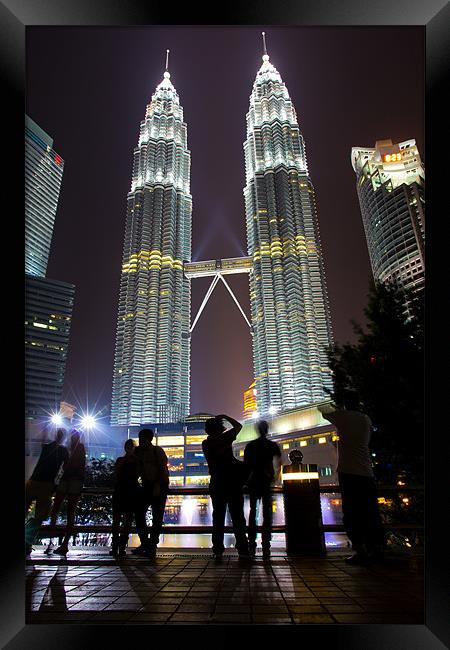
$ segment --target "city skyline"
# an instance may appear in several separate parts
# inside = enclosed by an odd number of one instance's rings
[[[28,113],[58,141],[67,166],[49,267],[50,275],[80,284],[80,302],[73,324],[73,340],[68,366],[65,399],[84,399],[87,382],[90,398],[108,404],[112,375],[114,313],[117,309],[118,287],[117,270],[111,270],[121,255],[124,219],[123,187],[129,183],[133,147],[136,140],[136,123],[129,117],[142,110],[142,96],[146,104],[163,70],[166,46],[171,49],[171,71],[184,106],[193,161],[191,190],[194,204],[193,231],[193,260],[240,256],[245,248],[242,188],[244,184],[242,144],[249,93],[261,51],[260,28],[154,28],[150,45],[145,27],[116,30],[55,30],[61,59],[50,67],[45,55],[49,28],[33,28],[29,36]],[[315,186],[335,338],[341,342],[352,337],[350,319],[361,320],[370,269],[350,160],[351,147],[390,137],[397,141],[412,137],[422,146],[422,73],[423,45],[420,28],[327,29],[266,28],[271,59],[282,71],[299,116],[300,127],[306,141],[311,174]],[[197,326],[192,345],[192,389],[191,412],[199,410],[242,412],[242,392],[252,382],[251,343],[247,327],[223,287],[213,296]],[[396,84],[398,102],[389,106],[381,101],[371,113],[376,80],[363,79],[356,88],[354,69],[350,88],[340,88],[341,111],[339,125],[330,130],[330,109],[338,116],[336,65],[342,75],[364,44],[388,42],[392,35],[408,31],[412,61],[405,67],[392,68],[392,80],[379,72],[387,98]],[[118,56],[127,42],[128,52],[149,51],[152,58],[138,99],[135,92],[143,69]],[[100,155],[106,147],[109,164],[109,179],[99,167],[85,157],[95,131]],[[234,278],[233,287],[249,315],[247,278]],[[102,44],[92,72],[82,66],[101,36]],[[73,184],[84,194],[90,220],[73,200]],[[208,110],[215,128],[200,138],[199,121],[204,119]],[[55,104],[72,112],[72,134],[62,121]],[[91,181],[88,193],[78,179],[102,181],[104,204],[97,200],[98,187]],[[192,300],[192,315],[206,290],[199,280]],[[76,63],[67,57],[80,46],[80,31],[84,34],[84,49]],[[95,74],[110,69],[111,78],[103,77],[93,96]],[[91,133],[77,153],[73,142],[84,134]],[[305,52],[328,57],[328,66],[311,56],[306,61]],[[66,77],[73,82],[70,89],[58,70],[68,64]],[[88,321],[99,326],[87,342]],[[410,95],[401,112],[402,88],[407,88]],[[100,287],[89,289],[93,273],[98,275]],[[128,115],[126,128],[119,129],[118,116]],[[224,155],[215,159],[211,155],[212,144]],[[119,112],[113,108],[123,95],[127,97]],[[85,224],[84,237],[75,231],[80,222]],[[71,161],[77,177],[68,180]],[[359,108],[351,117],[347,110],[356,103]],[[84,156],[84,176],[80,174],[80,158]],[[108,243],[105,247],[105,228],[108,227]],[[192,51],[189,62],[182,54]],[[100,110],[110,105],[112,114]],[[220,98],[214,91],[222,85]],[[417,101],[410,100],[414,91]]]

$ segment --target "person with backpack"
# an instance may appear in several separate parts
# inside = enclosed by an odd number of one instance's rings
[[[277,471],[278,476],[281,469],[281,452],[278,444],[267,439],[268,423],[264,420],[259,420],[256,425],[260,437],[248,443],[245,448],[244,455],[244,463],[247,469],[248,478],[246,482],[248,487],[250,504],[248,533],[249,539],[249,553],[254,556],[256,552],[256,526],[258,507],[262,502],[262,513],[263,517],[262,528],[262,545],[263,557],[270,557],[272,517],[272,500],[271,487],[276,477],[274,465],[274,459],[276,459]]]
[[[49,516],[52,504],[52,496],[55,491],[55,480],[61,468],[65,466],[69,458],[69,454],[66,447],[61,444],[66,434],[65,429],[57,429],[54,442],[43,444],[40,456],[30,478],[27,482],[25,492],[25,515],[27,514],[33,501],[35,501],[35,516],[27,521],[25,530],[26,546],[26,556],[32,552],[32,545],[42,523]]]
[[[152,444],[154,435],[152,429],[142,429],[139,434],[139,443],[134,452],[138,462],[138,474],[142,483],[135,509],[136,526],[141,545],[132,551],[136,554],[142,554],[151,558],[155,557],[160,534],[162,529],[165,506],[168,492],[169,482],[168,460],[163,448]],[[152,510],[152,525],[149,538],[146,520],[146,514],[150,506]]]
[[[232,445],[242,427],[240,423],[229,416],[223,414],[208,419],[205,423],[205,431],[208,437],[201,443],[211,477],[209,490],[213,509],[213,529],[212,538],[213,556],[218,560],[224,553],[224,530],[226,510],[228,506],[232,522],[239,557],[249,557],[248,542],[245,530],[246,524],[243,509],[244,504],[242,488],[245,478],[245,465],[233,456]],[[231,428],[227,430],[223,423],[224,420],[231,424]]]

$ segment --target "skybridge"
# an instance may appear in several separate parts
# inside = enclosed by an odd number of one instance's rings
[[[212,277],[213,279],[207,291],[195,318],[190,328],[190,333],[192,333],[199,318],[215,288],[220,279],[222,281],[233,299],[251,331],[252,327],[250,322],[236,297],[224,276],[233,274],[244,273],[249,274],[253,269],[253,259],[249,255],[244,257],[228,258],[195,262],[184,262],[184,276],[190,279],[202,277]]]

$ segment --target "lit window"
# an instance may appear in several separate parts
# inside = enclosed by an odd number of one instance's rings
[[[319,444],[323,444],[326,443],[326,437],[320,437],[318,440]]]
[[[178,436],[174,435],[176,436],[158,436],[157,442],[158,446],[168,446],[183,445],[184,443],[184,436]]]

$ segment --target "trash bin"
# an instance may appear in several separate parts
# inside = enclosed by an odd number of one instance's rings
[[[324,555],[326,551],[322,520],[318,472],[316,464],[302,464],[303,455],[300,450],[292,450],[289,454],[290,465],[283,466],[282,476],[286,534],[286,549],[288,554],[303,555]]]

